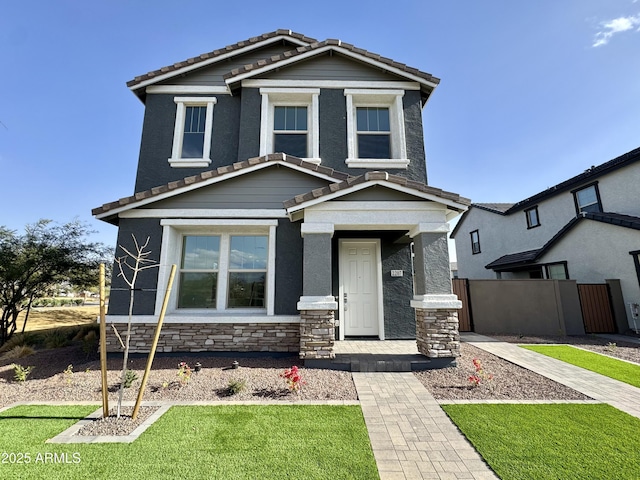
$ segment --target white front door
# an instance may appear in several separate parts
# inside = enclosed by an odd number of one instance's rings
[[[353,240],[341,239],[340,244],[340,263],[339,268],[340,296],[339,303],[342,332],[341,337],[348,336],[372,336],[379,337],[381,332],[382,312],[380,240]]]

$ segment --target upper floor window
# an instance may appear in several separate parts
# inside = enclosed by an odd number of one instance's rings
[[[175,97],[173,101],[177,104],[172,153],[169,163],[174,167],[207,167],[210,163],[211,139],[213,124],[213,109],[216,102],[216,97]]]
[[[536,205],[535,207],[525,210],[526,219],[527,223],[527,228],[529,229],[534,228],[541,225],[540,222],[539,218],[538,209]]]
[[[481,253],[480,245],[479,234],[478,230],[475,230],[470,233],[471,238],[472,254],[477,254]]]
[[[320,88],[261,88],[260,92],[262,96],[260,146],[260,156],[280,152],[299,157],[307,161],[320,164],[319,143],[319,100]]]
[[[346,161],[347,165],[352,168],[379,168],[406,169],[409,164],[407,157],[404,121],[404,113],[402,99],[404,94],[404,90],[349,89],[345,89],[347,116],[347,135],[348,157]]]
[[[281,152],[302,158],[308,158],[308,108],[305,106],[274,106],[274,128],[273,126],[274,137],[273,143],[274,147],[274,152]]]
[[[583,212],[602,212],[602,207],[597,183],[586,187],[573,191],[576,210],[577,215]]]
[[[356,109],[357,115],[357,134],[358,140],[357,145],[359,158],[386,159],[391,158],[391,138],[389,115],[389,108],[373,107],[359,107]]]

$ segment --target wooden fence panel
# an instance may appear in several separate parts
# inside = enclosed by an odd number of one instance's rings
[[[455,278],[452,279],[453,293],[458,296],[458,298],[462,303],[462,309],[458,310],[459,328],[459,332],[469,332],[473,331],[472,320],[468,288],[468,279],[463,279]]]
[[[616,333],[616,327],[615,320],[613,316],[608,284],[578,284],[578,289],[585,329],[585,333]]]

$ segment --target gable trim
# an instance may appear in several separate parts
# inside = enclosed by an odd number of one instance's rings
[[[249,160],[215,170],[204,172],[198,176],[188,177],[180,181],[172,182],[164,186],[156,187],[144,192],[138,192],[134,196],[121,199],[117,202],[107,204],[93,210],[92,214],[98,219],[105,219],[136,208],[170,198],[176,195],[192,191],[207,186],[266,168],[277,166],[282,166],[334,183],[338,183],[349,177],[349,175],[303,161],[292,156],[290,161],[285,154],[274,154]],[[299,165],[291,162],[299,162]],[[113,205],[117,203],[122,206]]]
[[[433,89],[437,87],[438,83],[422,78],[402,69],[397,68],[392,65],[379,61],[364,55],[353,52],[338,45],[327,44],[312,44],[306,52],[299,52],[302,48],[298,49],[297,53],[281,55],[282,59],[278,59],[269,64],[259,67],[260,63],[251,66],[245,66],[242,70],[238,69],[234,70],[225,76],[225,81],[228,85],[239,82],[252,77],[263,74],[268,72],[324,53],[330,51],[334,51],[362,62],[384,70],[404,78],[407,78]]]
[[[198,59],[204,57],[207,53],[181,63],[191,63],[185,66],[176,68],[176,64],[148,73],[137,78],[151,76],[151,78],[136,83],[136,78],[128,83],[129,88],[134,92],[152,84],[185,74],[194,70],[198,69],[220,62],[229,58],[249,52],[280,41],[285,40],[300,46],[306,46],[310,44],[286,34],[282,34],[236,49],[230,47],[226,47],[230,51],[219,55],[215,55],[205,60],[198,61]],[[172,69],[168,72],[163,74],[153,75],[167,69]]]
[[[118,216],[122,218],[202,218],[287,218],[286,210],[282,209],[142,209],[139,208],[123,212]]]
[[[227,87],[217,86],[189,85],[157,85],[155,86],[149,86],[146,90],[146,94],[232,94]]]
[[[363,88],[368,89],[389,89],[412,90],[419,90],[420,86],[418,82],[404,81],[374,81],[342,80],[280,80],[258,79],[248,79],[241,82],[241,87],[252,88],[268,88],[273,87],[296,88],[313,88],[340,89],[352,88],[353,89]]]

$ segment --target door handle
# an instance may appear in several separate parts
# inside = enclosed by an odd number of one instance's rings
[[[347,311],[348,309],[348,297],[346,291],[343,296],[344,303],[343,301],[344,306],[344,310]]]

